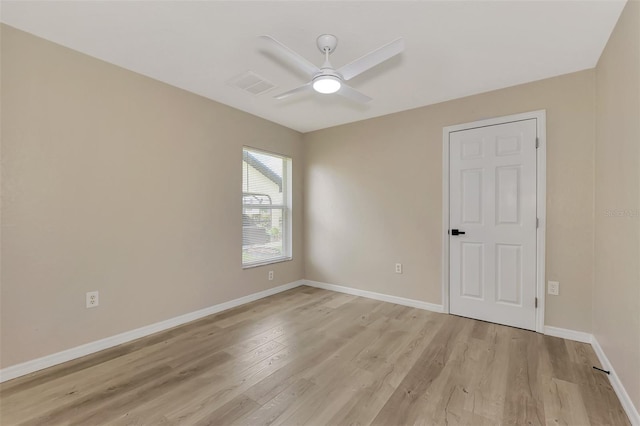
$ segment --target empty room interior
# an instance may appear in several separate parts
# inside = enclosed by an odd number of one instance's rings
[[[640,426],[640,0],[520,1],[11,1],[0,1],[1,238],[0,242],[0,424],[5,425],[635,425]]]

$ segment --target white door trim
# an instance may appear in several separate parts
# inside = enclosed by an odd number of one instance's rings
[[[467,123],[443,127],[443,171],[442,177],[443,181],[442,243],[442,306],[445,313],[450,313],[449,302],[449,194],[450,189],[449,180],[449,134],[453,132],[531,119],[536,119],[537,132],[539,147],[536,152],[537,160],[537,217],[539,221],[536,242],[537,246],[536,257],[536,276],[538,307],[536,311],[536,332],[544,333],[545,293],[545,263],[546,219],[546,110],[539,110],[530,112],[488,119]]]

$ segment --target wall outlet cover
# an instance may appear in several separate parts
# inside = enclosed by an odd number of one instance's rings
[[[98,291],[94,291],[92,292],[87,292],[86,295],[86,308],[94,308],[98,306],[99,306],[99,293]]]

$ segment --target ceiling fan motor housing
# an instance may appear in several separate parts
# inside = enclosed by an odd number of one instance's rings
[[[323,67],[320,72],[313,76],[312,80],[314,80],[320,77],[333,77],[341,80],[343,79],[342,77],[334,68],[330,67]]]
[[[337,45],[337,37],[333,35],[329,34],[322,34],[317,39],[317,46],[319,50],[323,53],[327,52],[332,53],[335,49]]]

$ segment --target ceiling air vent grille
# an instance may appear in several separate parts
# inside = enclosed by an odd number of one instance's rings
[[[257,96],[267,92],[275,87],[275,85],[252,71],[248,71],[228,81],[228,84],[245,91],[253,95]]]

